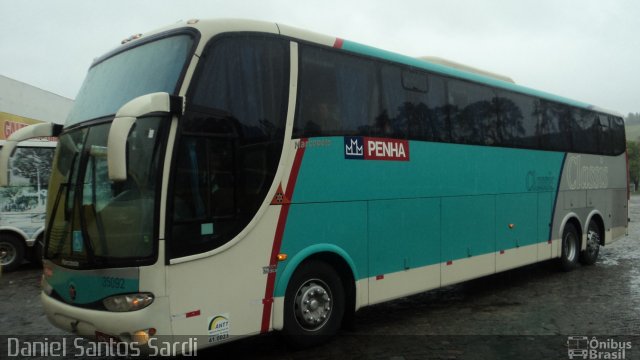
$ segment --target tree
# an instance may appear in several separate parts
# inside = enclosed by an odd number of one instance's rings
[[[640,124],[640,113],[629,113],[625,119],[626,126],[627,125],[631,125]]]
[[[51,167],[53,155],[53,148],[19,148],[12,161],[12,170],[14,174],[28,179],[31,185],[37,186],[38,180],[39,179],[41,187],[45,189],[48,185],[49,178],[51,174]]]
[[[631,141],[627,141],[627,147],[629,166],[629,182],[635,184],[634,189],[638,189],[638,186],[640,182],[640,145],[636,142]]]

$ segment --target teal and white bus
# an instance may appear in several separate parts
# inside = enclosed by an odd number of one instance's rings
[[[161,336],[197,336],[200,349],[244,336],[280,330],[297,345],[312,345],[333,334],[362,307],[557,257],[564,270],[595,262],[600,248],[626,234],[628,195],[624,124],[619,114],[480,74],[274,23],[231,20],[193,20],[127,39],[121,46],[94,61],[61,133],[49,186],[42,300],[49,320],[57,326],[83,336],[145,342]],[[30,136],[56,133],[56,128],[39,126],[14,137],[14,142]]]

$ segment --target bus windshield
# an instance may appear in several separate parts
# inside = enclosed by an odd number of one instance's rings
[[[174,93],[178,85],[179,79],[192,52],[194,40],[191,35],[181,34],[142,44],[102,60],[91,67],[76,99],[65,125],[67,127],[88,120],[115,114],[119,108],[129,101],[137,97],[151,93],[160,92]]]
[[[137,119],[127,139],[127,182],[111,182],[108,176],[106,149],[111,120],[120,107],[138,96],[156,92],[175,93],[179,87],[181,77],[192,53],[194,38],[189,34],[181,33],[162,37],[152,41],[144,42],[97,61],[90,70],[65,125],[67,129],[59,138],[59,146],[54,161],[50,184],[50,200],[47,205],[47,231],[44,257],[62,266],[76,268],[95,268],[119,265],[136,265],[154,258],[156,248],[153,222],[156,209],[156,186],[160,159],[164,150],[163,141],[166,118],[151,116]],[[97,119],[101,122],[90,122],[91,126],[77,126],[87,121]]]
[[[152,258],[154,254],[154,243],[153,222],[155,211],[156,187],[162,144],[163,125],[167,120],[160,117],[139,118],[129,135],[127,143],[128,163],[128,180],[124,182],[109,181],[106,152],[106,144],[111,123],[107,122],[96,126],[78,129],[63,134],[59,140],[59,147],[53,167],[50,189],[53,193],[48,206],[49,213],[45,258],[63,266],[79,268],[101,267],[124,262],[137,262]]]

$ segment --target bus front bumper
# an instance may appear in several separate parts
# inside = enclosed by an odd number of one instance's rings
[[[119,341],[130,342],[134,341],[134,336],[137,332],[152,329],[155,334],[171,336],[171,324],[168,316],[169,310],[168,297],[155,298],[153,303],[144,309],[128,312],[113,312],[81,308],[64,303],[49,296],[45,292],[41,292],[41,299],[45,313],[49,321],[57,327],[74,334],[87,338],[103,340],[105,336],[112,337]]]

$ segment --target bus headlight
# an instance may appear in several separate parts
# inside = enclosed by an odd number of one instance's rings
[[[153,294],[149,293],[138,293],[134,294],[130,294],[120,295],[109,297],[103,300],[103,304],[108,311],[118,312],[122,312],[133,311],[142,309],[146,307],[152,303],[154,299]]]

